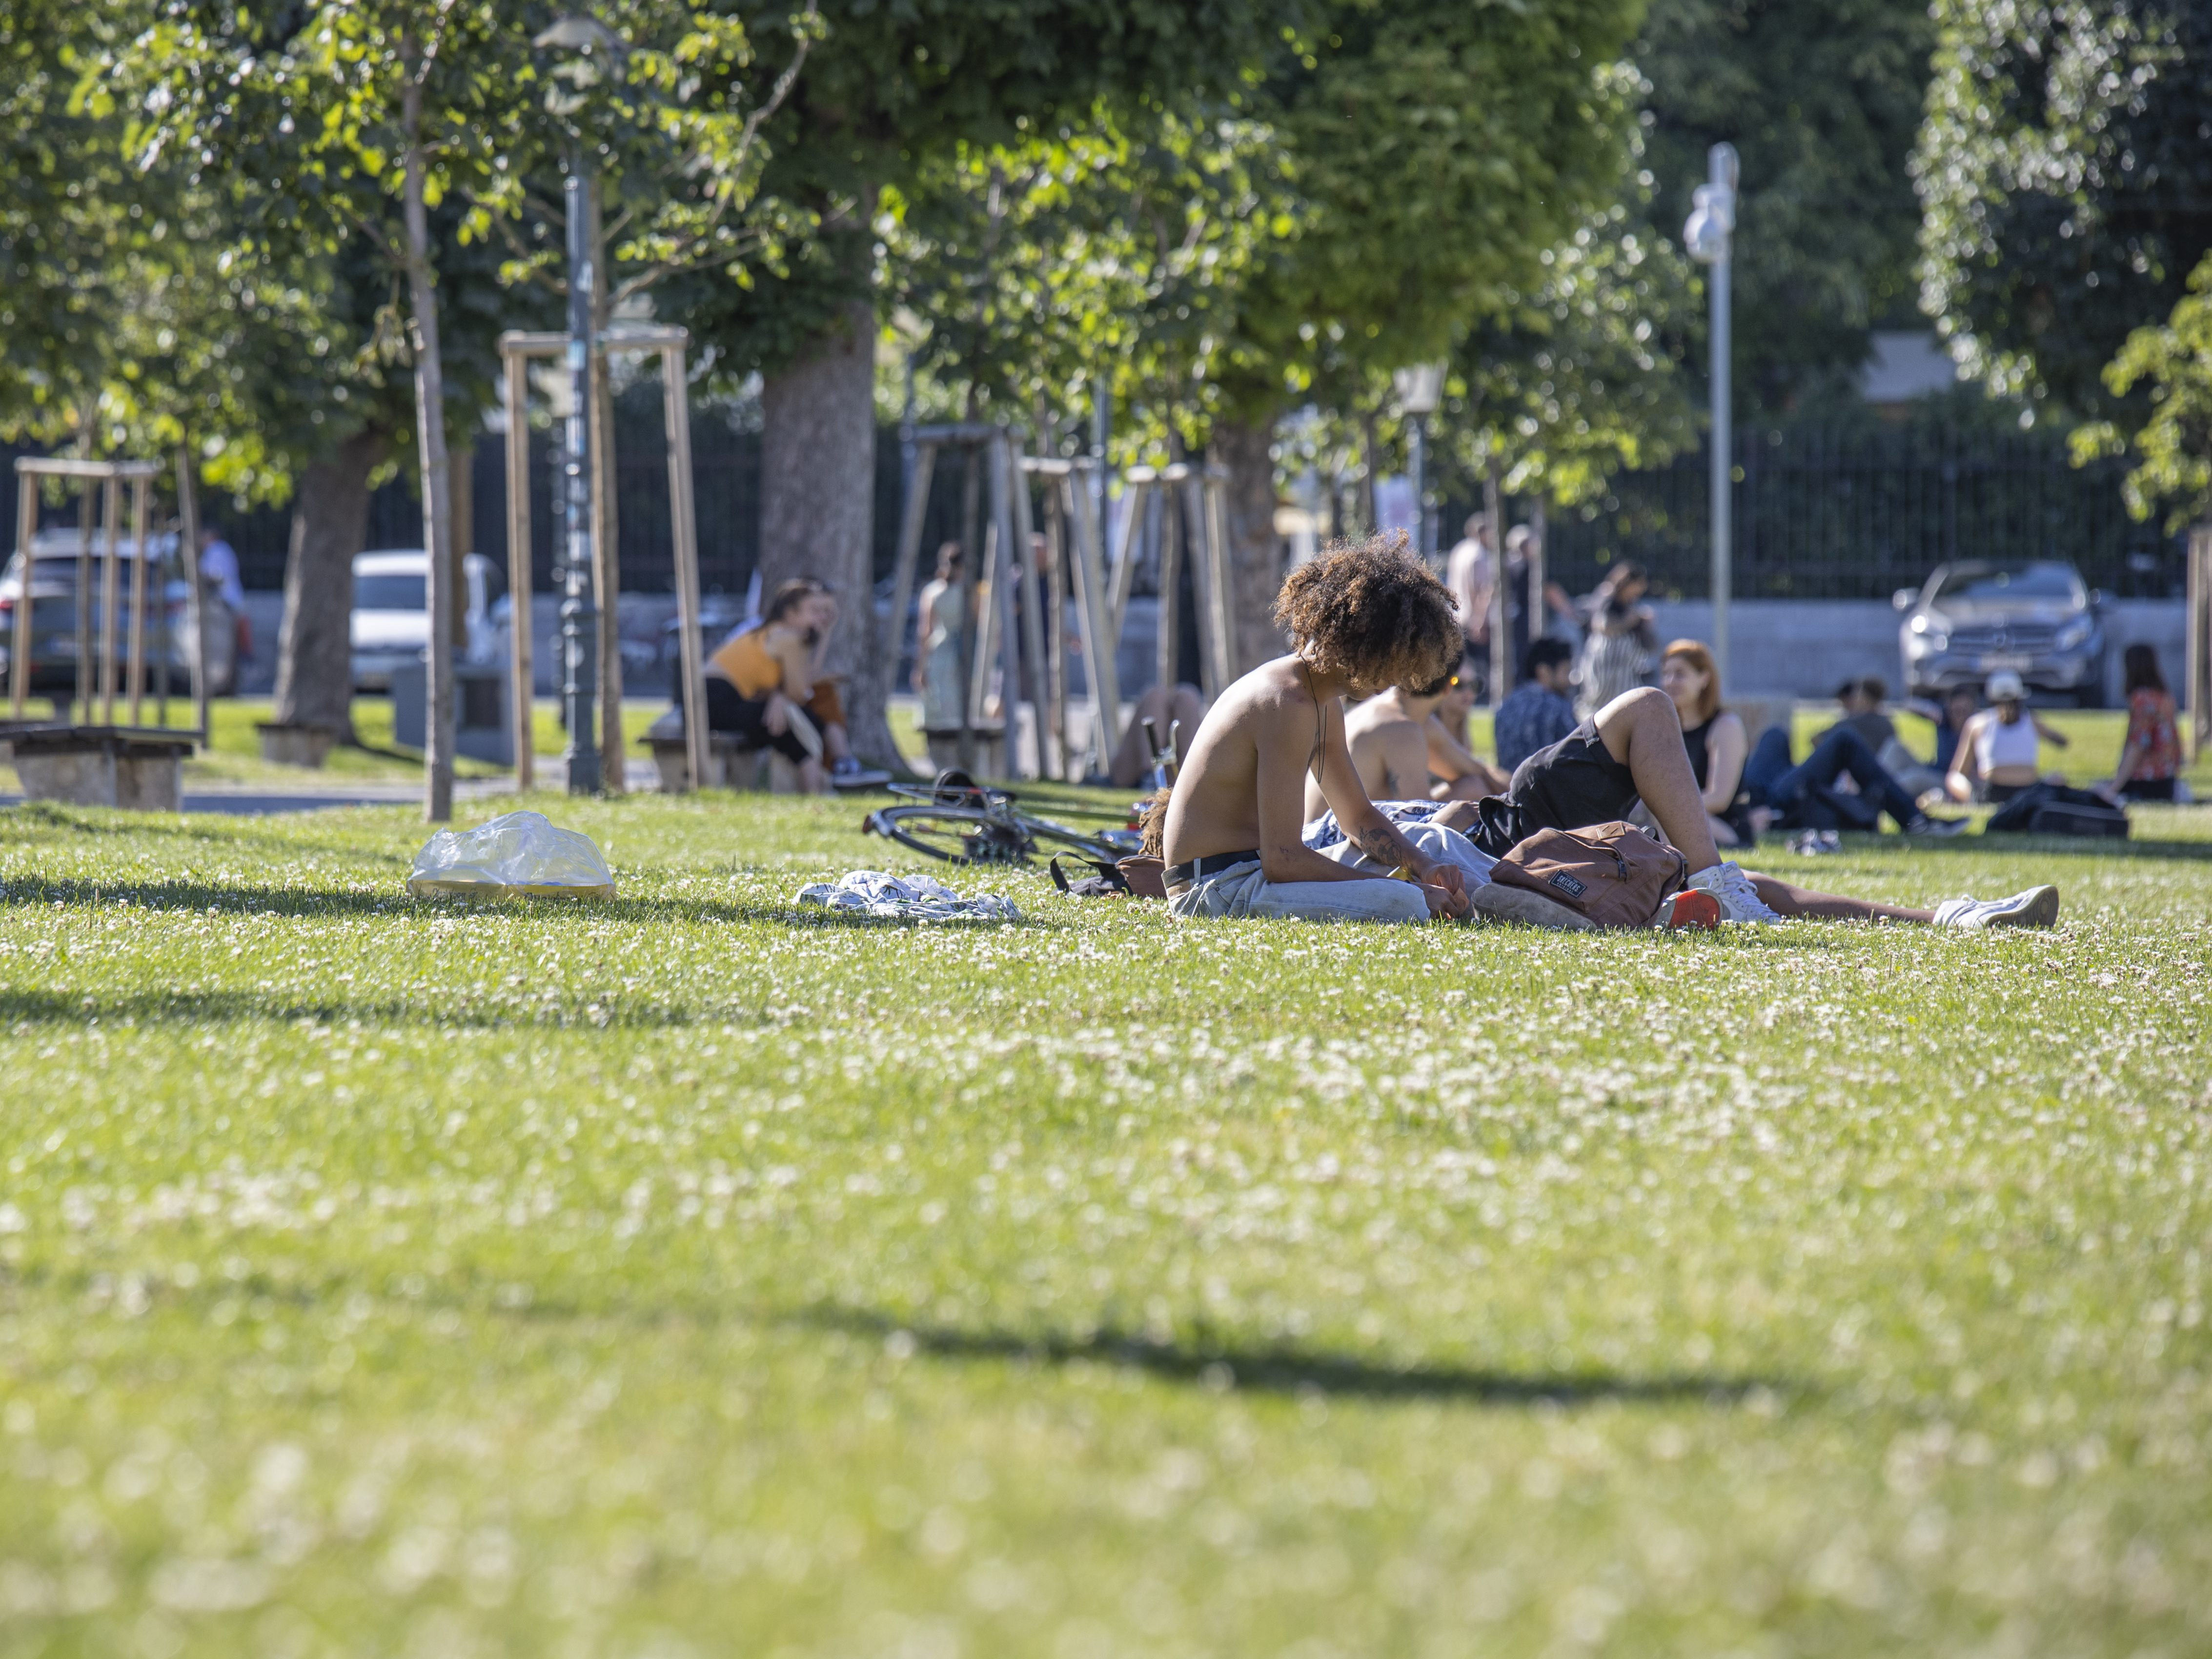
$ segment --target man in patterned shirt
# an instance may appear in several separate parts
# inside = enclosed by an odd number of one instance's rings
[[[1541,637],[1531,644],[1525,656],[1522,681],[1497,709],[1493,722],[1498,770],[1510,776],[1524,759],[1570,735],[1577,721],[1570,694],[1574,650],[1565,641]]]

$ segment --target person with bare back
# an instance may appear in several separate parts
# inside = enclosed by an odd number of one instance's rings
[[[1372,806],[1346,744],[1341,697],[1369,698],[1401,685],[1428,686],[1448,675],[1463,647],[1451,597],[1400,537],[1334,549],[1292,572],[1278,599],[1274,614],[1294,648],[1230,685],[1196,730],[1168,804],[1162,836],[1170,913],[1177,917],[1263,916],[1404,921],[1467,915],[1466,873],[1446,844],[1459,836],[1426,825],[1405,834]],[[1329,854],[1310,849],[1302,840],[1308,779],[1342,825],[1345,844]]]

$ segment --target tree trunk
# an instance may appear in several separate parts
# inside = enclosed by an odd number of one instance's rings
[[[1373,536],[1380,527],[1378,493],[1380,456],[1376,416],[1371,410],[1360,415],[1363,471],[1359,493],[1359,505],[1364,521],[1360,527],[1361,536]]]
[[[299,475],[285,578],[285,604],[279,636],[275,721],[337,732],[345,742],[353,740],[350,621],[353,601],[353,558],[364,550],[372,474],[390,451],[387,434],[374,428],[356,433],[329,454],[303,467]]]
[[[403,119],[408,143],[404,157],[404,203],[407,273],[414,326],[414,360],[419,462],[429,577],[427,596],[427,693],[425,748],[425,819],[438,823],[451,819],[453,776],[453,697],[451,608],[453,589],[449,460],[444,421],[441,347],[424,195],[425,156],[419,139],[422,125],[421,89],[411,75],[404,92]]]
[[[1226,537],[1230,586],[1231,642],[1234,660],[1227,665],[1232,679],[1285,652],[1286,646],[1271,613],[1283,578],[1282,550],[1273,521],[1278,501],[1270,422],[1248,423],[1216,420],[1208,447],[1210,457],[1224,465],[1230,474],[1225,490]]]
[[[450,637],[455,650],[465,652],[470,642],[467,627],[467,589],[465,569],[465,557],[477,551],[474,532],[474,489],[475,441],[471,435],[450,451],[448,474],[450,481],[449,507],[453,535],[452,577],[453,585],[449,599]]]
[[[845,675],[844,696],[854,751],[868,761],[906,770],[888,726],[886,704],[893,667],[874,647],[876,623],[872,601],[872,520],[875,428],[873,392],[875,327],[872,303],[862,300],[844,308],[839,328],[816,340],[796,362],[765,379],[763,392],[761,569],[764,602],[780,582],[801,574],[817,576],[836,588],[841,610],[827,659],[830,672]]]

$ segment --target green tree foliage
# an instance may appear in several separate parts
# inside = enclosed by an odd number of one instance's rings
[[[1074,407],[1093,388],[1151,411],[1133,430],[1157,441],[1176,410],[1189,413],[1223,313],[1267,240],[1293,234],[1301,207],[1289,182],[1290,164],[1271,127],[1228,113],[1211,121],[1152,112],[1124,121],[1101,107],[1078,124],[1014,146],[963,145],[885,193],[880,221],[900,309],[914,336],[912,359],[925,384],[945,388],[961,413],[1027,419],[1040,402],[1053,410]]]
[[[144,90],[128,138],[141,167],[159,167],[179,151],[221,184],[249,179],[271,245],[303,260],[337,254],[350,242],[373,249],[404,293],[429,580],[430,636],[447,637],[453,551],[440,256],[448,239],[433,234],[432,216],[443,204],[491,196],[518,120],[529,109],[512,94],[527,73],[527,41],[510,0],[332,0],[270,15],[210,0],[175,0],[125,56],[125,78]],[[452,687],[442,653],[432,653],[424,813],[434,822],[451,816]],[[339,600],[349,603],[349,579],[327,570],[313,586],[288,580],[287,655],[296,668],[301,655],[297,624],[307,605],[333,623]],[[481,211],[461,226],[460,244],[483,243]],[[320,672],[333,683],[343,670],[331,665]],[[364,460],[374,448],[349,446]]]
[[[0,434],[48,440],[78,430],[89,418],[107,367],[110,331],[128,309],[121,265],[137,252],[167,240],[168,225],[147,216],[148,198],[159,196],[125,168],[113,128],[84,108],[76,94],[88,60],[114,26],[97,9],[57,0],[14,0],[0,11]]]
[[[1358,385],[1370,373],[1441,356],[1456,331],[1516,283],[1531,284],[1539,255],[1612,194],[1626,153],[1635,76],[1616,62],[1641,8],[1632,0],[1566,0],[1540,8],[1471,7],[1445,0],[1384,5],[1366,0],[1331,4],[1300,48],[1279,53],[1261,84],[1241,103],[1271,130],[1286,160],[1294,210],[1273,214],[1245,277],[1231,288],[1191,378],[1213,386],[1215,407],[1243,422],[1266,422],[1295,400]]]
[[[1597,494],[1615,471],[1660,465],[1695,440],[1698,420],[1666,342],[1695,311],[1695,285],[1685,255],[1624,204],[1614,204],[1541,256],[1541,283],[1526,293],[1513,289],[1453,349],[1442,423],[1450,436],[1443,454],[1468,484],[1495,460],[1504,488],[1571,504]]]
[[[2131,332],[2104,375],[2108,390],[2118,398],[2129,398],[2141,389],[2149,405],[2149,415],[2130,442],[2113,422],[2094,423],[2072,434],[2077,462],[2133,450],[2138,460],[2124,485],[2130,511],[2146,519],[2162,503],[2168,507],[2167,528],[2212,520],[2212,256],[2206,257],[2191,275],[2186,295],[2163,324],[2139,327]]]
[[[1920,119],[1934,32],[1924,0],[1653,0],[1633,56],[1650,83],[1645,161],[1654,222],[1678,231],[1708,170],[1707,150],[1717,141],[1735,143],[1742,159],[1733,277],[1738,396],[1747,413],[1774,412],[1854,373],[1867,360],[1871,327],[1915,325],[1913,260],[1920,215],[1907,169]],[[1685,319],[1691,340],[1703,341],[1703,323]]]
[[[755,211],[761,177],[770,152],[760,132],[795,86],[823,25],[814,3],[775,21],[767,55],[743,18],[670,0],[626,0],[608,13],[615,27],[602,46],[577,52],[535,49],[520,89],[540,98],[544,118],[518,119],[486,186],[471,195],[477,228],[498,230],[513,254],[502,274],[509,283],[533,281],[565,294],[564,206],[556,201],[567,149],[580,142],[605,204],[602,263],[608,274],[596,297],[603,317],[672,277],[715,271],[748,281],[754,264],[778,258],[785,229],[781,215]],[[518,9],[514,26],[526,31],[545,18],[540,8]]]
[[[1574,0],[1539,9],[1470,8],[1445,0],[1325,3],[1233,94],[1108,125],[1096,119],[1018,144],[976,149],[917,179],[915,196],[901,200],[891,253],[920,279],[905,296],[928,326],[924,362],[1018,404],[1083,377],[1110,379],[1124,408],[1133,403],[1228,467],[1241,657],[1270,650],[1267,612],[1276,587],[1273,432],[1279,416],[1310,401],[1356,416],[1374,412],[1393,367],[1440,356],[1472,319],[1522,305],[1545,286],[1544,249],[1566,246],[1577,276],[1551,297],[1570,318],[1612,313],[1572,234],[1612,198],[1633,143],[1635,73],[1615,60],[1638,15],[1630,0]],[[1615,250],[1632,266],[1648,256],[1633,238]]]
[[[2134,329],[2170,314],[2185,296],[2186,280],[2212,247],[2212,7],[2146,0],[2112,0],[2100,6],[1995,0],[1936,0],[1941,38],[1915,168],[1924,208],[1923,297],[1969,372],[1996,390],[2051,396],[2080,414],[2118,414],[2122,397],[2141,377],[2103,373]]]
[[[878,295],[876,209],[888,188],[911,204],[918,179],[947,180],[983,153],[1018,148],[1047,130],[1091,131],[1097,111],[1172,100],[1192,88],[1223,88],[1266,45],[1272,8],[1246,0],[927,0],[890,7],[870,0],[821,0],[821,35],[799,82],[768,125],[763,213],[776,228],[785,256],[770,272],[746,271],[741,283],[705,281],[688,286],[676,307],[716,344],[725,373],[775,372],[839,326],[848,307]],[[744,8],[756,34],[790,9],[785,0]]]

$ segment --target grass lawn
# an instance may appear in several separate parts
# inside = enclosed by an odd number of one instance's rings
[[[1759,859],[1851,891],[1913,901],[2060,881],[2068,919],[2055,934],[1984,936],[1807,924],[1692,938],[1166,922],[1158,906],[1059,899],[1037,873],[998,874],[1029,919],[986,932],[844,923],[793,906],[802,881],[903,856],[856,834],[857,803],[720,798],[543,805],[601,842],[623,888],[610,906],[471,908],[401,895],[422,828],[404,808],[240,821],[18,807],[0,815],[0,1656],[908,1656],[2039,1654],[2184,1656],[2212,1648],[2212,1338],[2203,1321],[2212,1152],[2212,809],[2146,809],[2131,847],[1855,844],[1840,857]]]

